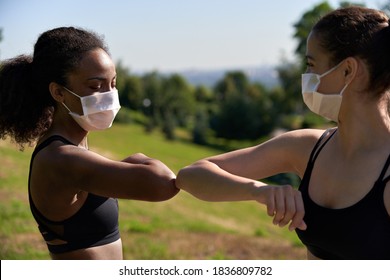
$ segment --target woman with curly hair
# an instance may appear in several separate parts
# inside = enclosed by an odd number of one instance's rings
[[[116,75],[115,66],[102,39],[93,32],[71,27],[62,27],[43,32],[35,44],[33,56],[22,55],[3,62],[0,69],[0,138],[9,136],[22,146],[38,142],[31,159],[28,190],[31,211],[53,259],[123,259],[122,246],[118,225],[118,203],[117,198],[150,201],[161,201],[169,199],[176,195],[178,190],[175,186],[175,175],[168,167],[158,160],[150,158],[140,153],[129,156],[122,161],[111,160],[88,149],[87,136],[89,131],[106,129],[110,127],[120,107],[116,83]]]

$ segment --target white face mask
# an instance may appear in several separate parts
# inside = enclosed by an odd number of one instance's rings
[[[83,111],[83,115],[80,115],[71,111],[64,103],[62,103],[72,117],[85,131],[102,130],[109,128],[112,124],[114,119],[120,108],[118,92],[116,89],[111,91],[100,93],[96,93],[92,95],[82,97],[64,87],[67,91],[76,96],[80,98]]]
[[[324,94],[317,92],[320,82],[321,78],[325,76],[337,68],[341,63],[341,61],[339,64],[327,71],[321,75],[316,74],[312,73],[308,73],[302,74],[302,93],[304,102],[312,112],[324,117],[333,121],[338,122],[338,117],[341,104],[342,100],[342,95],[348,85],[347,83],[339,94]]]

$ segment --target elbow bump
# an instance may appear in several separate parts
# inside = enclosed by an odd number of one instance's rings
[[[155,200],[153,201],[165,201],[170,199],[174,197],[180,190],[176,187],[175,183],[175,179],[173,179],[168,182],[168,183],[161,185],[156,189],[155,194]]]
[[[181,189],[186,189],[186,186],[189,184],[187,183],[192,181],[189,178],[191,174],[189,171],[191,171],[191,167],[190,166],[186,166],[188,167],[185,167],[180,170],[179,171],[177,175],[176,182],[176,186]]]

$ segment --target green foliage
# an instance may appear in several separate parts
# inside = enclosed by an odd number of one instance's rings
[[[254,235],[257,236],[262,237],[266,237],[268,234],[265,230],[261,228],[257,228],[255,231]]]
[[[25,223],[24,221],[30,217],[30,213],[29,209],[25,207],[25,203],[21,202],[20,200],[12,199],[5,205],[0,205],[0,220],[5,223],[2,226],[2,234],[6,236],[10,236],[16,233],[23,233],[28,232],[34,229],[34,223]]]
[[[167,139],[171,140],[175,139],[175,128],[178,126],[183,127],[187,126],[189,117],[193,115],[195,106],[195,99],[192,87],[180,75],[174,74],[169,77],[163,77],[156,72],[152,72],[143,76],[140,81],[143,91],[140,95],[139,100],[142,100],[142,112],[150,119],[146,125],[146,129],[151,132],[155,127],[160,127]]]
[[[333,10],[327,1],[325,1],[315,6],[311,9],[304,13],[300,20],[296,23],[294,25],[295,30],[294,37],[298,41],[297,46],[295,52],[298,56],[301,61],[305,61],[306,51],[306,41],[309,34],[314,24],[324,15],[329,12]]]
[[[131,220],[129,221],[125,221],[121,226],[122,229],[128,232],[148,233],[151,233],[153,230],[153,226],[150,224],[143,222],[142,222],[135,220]]]
[[[295,63],[289,63],[285,62],[284,64],[280,65],[277,69],[281,86],[279,89],[274,89],[273,93],[272,98],[274,104],[279,104],[274,108],[278,110],[277,115],[280,119],[287,115],[291,115],[302,114],[306,108],[303,102],[301,92],[301,78],[302,70],[300,66]],[[283,123],[282,127],[289,129],[295,126],[286,123]]]
[[[322,126],[325,122],[322,118],[308,118],[304,117],[298,118],[294,118],[288,117],[293,115],[298,116],[306,116],[307,114],[311,114],[303,103],[301,93],[301,74],[305,72],[306,54],[306,42],[313,26],[322,16],[333,10],[333,9],[326,0],[316,5],[311,9],[307,11],[302,15],[301,19],[294,24],[295,32],[293,37],[297,42],[297,46],[295,52],[297,56],[297,60],[293,61],[289,61],[285,60],[279,65],[277,69],[281,85],[281,89],[275,92],[273,102],[281,106],[278,114],[280,121],[280,127],[287,129],[294,129],[308,127]]]
[[[196,144],[205,145],[208,143],[210,136],[209,137],[210,132],[208,118],[209,120],[209,116],[207,112],[204,108],[200,107],[197,111],[195,115],[194,126],[192,132],[192,141]]]
[[[3,34],[2,31],[3,31],[1,27],[0,30],[0,44],[3,39],[3,35],[1,34]]]
[[[281,128],[286,129],[296,129],[312,125],[321,125],[321,121],[315,122],[305,121],[303,116],[307,114],[308,110],[302,101],[301,92],[301,79],[302,67],[300,63],[284,61],[277,69],[279,76],[280,86],[270,89],[258,83],[251,83],[242,71],[229,72],[210,89],[204,86],[192,87],[180,74],[173,74],[167,77],[156,72],[147,73],[140,77],[132,75],[119,63],[117,67],[118,77],[117,87],[120,93],[122,107],[131,110],[145,117],[138,117],[136,121],[143,124],[146,131],[151,132],[158,129],[164,133],[166,139],[174,141],[177,137],[178,128],[192,132],[192,141],[197,144],[212,146],[214,137],[232,140],[258,140]],[[311,19],[327,10],[328,6],[324,4],[315,7],[314,11],[307,12],[302,20],[296,24],[298,37],[302,44],[307,39],[302,37],[310,31],[304,29],[312,26],[304,20]],[[131,117],[123,108],[118,115],[118,122],[125,123],[132,122]]]
[[[267,135],[281,125],[282,115],[291,113],[292,109],[285,109],[291,107],[288,95],[281,91],[270,90],[260,84],[251,83],[243,72],[237,71],[228,73],[211,89],[204,86],[194,87],[190,86],[184,78],[177,74],[166,76],[161,75],[157,72],[147,73],[141,77],[131,76],[128,70],[119,63],[117,67],[118,78],[117,87],[120,93],[122,107],[140,112],[146,117],[143,121],[146,131],[150,132],[157,128],[161,130],[167,139],[172,140],[176,139],[177,128],[183,128],[192,131],[192,139],[194,143],[205,145],[210,144],[210,140],[213,135],[230,139],[248,139],[253,140]],[[118,116],[118,122],[127,123],[132,120],[125,114],[121,113]]]
[[[147,236],[141,235],[136,235],[131,245],[131,249],[126,248],[125,247],[124,254],[125,255],[131,254],[138,257],[135,258],[140,260],[161,259],[159,260],[168,259],[174,258],[168,252],[167,244],[152,239]],[[127,252],[131,250],[131,253]]]
[[[273,121],[273,113],[270,96],[263,86],[258,84],[251,84],[248,80],[244,73],[238,71],[227,73],[223,79],[216,85],[215,90],[217,110],[212,113],[210,120],[210,126],[216,134],[216,136],[228,139],[257,139],[270,133],[276,125]]]

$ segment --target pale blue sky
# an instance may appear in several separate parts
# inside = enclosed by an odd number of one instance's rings
[[[121,0],[0,0],[0,26],[3,30],[3,40],[0,44],[0,60],[6,59],[21,54],[32,54],[34,44],[39,35],[46,30],[61,26],[76,26],[90,29],[104,36],[116,63],[120,58],[124,65],[134,71],[176,71],[193,69],[198,70],[242,67],[278,64],[282,57],[291,57],[296,44],[292,37],[294,31],[293,24],[299,20],[303,13],[322,1],[316,0]],[[378,8],[389,0],[354,0],[373,8]],[[338,7],[339,0],[327,1],[334,7]]]

